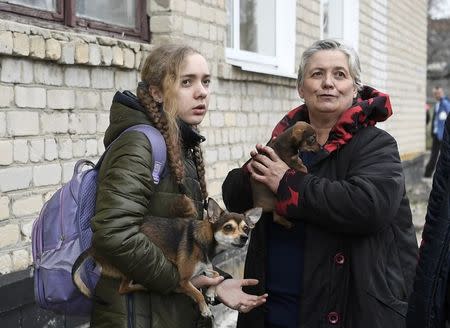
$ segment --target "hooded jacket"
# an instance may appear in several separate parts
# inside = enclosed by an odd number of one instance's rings
[[[152,180],[152,152],[151,145],[143,134],[132,130],[122,135],[109,149],[99,170],[96,209],[96,213],[92,221],[93,237],[93,245],[100,254],[129,278],[147,288],[149,292],[138,292],[120,296],[117,291],[120,281],[102,276],[96,288],[96,296],[107,301],[107,304],[96,304],[91,317],[91,327],[110,327],[130,328],[137,327],[168,328],[209,326],[201,320],[197,304],[186,295],[174,292],[179,282],[179,275],[177,269],[149,239],[138,230],[144,216],[151,215],[168,218],[170,206],[179,194],[178,187],[170,174],[165,174],[157,186]],[[110,124],[105,133],[104,142],[106,148],[124,129],[137,124],[151,124],[144,109],[130,92],[116,93],[110,112]],[[202,141],[202,137],[187,126],[181,129],[184,147],[184,163],[186,175],[184,183],[189,197],[196,201],[200,220],[202,211],[202,195],[190,147]]]
[[[408,308],[407,323],[407,328],[444,328],[446,321],[449,321],[450,313],[449,275],[450,271],[450,158],[450,116],[446,121],[443,141],[441,145],[440,155],[434,175],[432,189],[430,193],[421,244],[419,260],[417,268],[413,291]]]
[[[307,174],[290,169],[286,172],[280,182],[277,192],[276,212],[295,222],[302,222],[304,229],[303,277],[299,304],[299,328],[335,327],[350,328],[399,328],[404,327],[408,296],[410,295],[417,255],[417,244],[409,202],[406,196],[402,166],[395,140],[386,132],[375,127],[375,123],[386,120],[392,113],[388,96],[369,87],[364,87],[355,103],[344,112],[330,133],[328,141],[309,168]],[[247,293],[258,294],[264,293],[268,218],[259,221],[253,231],[247,254],[244,275],[261,280],[260,284],[246,289]],[[245,168],[230,171],[223,185],[223,198],[228,210],[241,211],[252,206],[249,178]],[[309,121],[307,106],[303,105],[290,111],[274,129],[272,136],[276,136],[297,121]],[[239,315],[238,328],[264,328],[265,308],[262,306],[248,313]],[[284,268],[279,269],[280,273],[290,268],[287,262]]]

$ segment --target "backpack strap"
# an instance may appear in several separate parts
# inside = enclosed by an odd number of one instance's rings
[[[152,148],[153,166],[152,175],[154,183],[158,184],[162,176],[164,176],[167,157],[165,140],[159,130],[150,125],[146,124],[139,124],[130,127],[126,129],[107,147],[95,166],[96,168],[100,167],[105,155],[114,142],[119,139],[121,135],[129,131],[137,131],[143,133],[147,138]]]
[[[155,184],[158,184],[163,174],[165,168],[167,156],[166,151],[166,146],[165,141],[162,135],[159,130],[150,125],[144,124],[140,124],[129,127],[121,133],[129,131],[138,131],[144,134],[147,138],[152,148],[153,162],[154,160],[152,173],[153,179]]]

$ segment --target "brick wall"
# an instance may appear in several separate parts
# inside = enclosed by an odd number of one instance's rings
[[[400,2],[390,1],[388,9],[389,15],[388,35],[389,43],[389,70],[387,90],[392,90],[393,104],[396,114],[390,123],[389,130],[399,143],[400,151],[404,157],[425,150],[425,129],[426,77],[427,64],[426,60],[427,36],[426,10],[427,2],[419,0],[409,2]]]
[[[398,143],[400,152],[403,158],[412,158],[425,150],[425,123],[426,81],[426,2],[418,0],[409,1],[361,0],[360,5],[360,55],[363,81],[389,94],[391,98],[394,114],[389,120],[380,125],[395,137]]]
[[[103,150],[102,137],[108,123],[110,102],[116,90],[135,89],[138,76],[137,70],[151,45],[117,40],[112,38],[60,32],[7,21],[0,21],[0,197],[0,273],[6,273],[26,268],[31,263],[30,238],[32,224],[44,202],[49,198],[56,188],[71,177],[74,163],[80,158],[96,159]]]

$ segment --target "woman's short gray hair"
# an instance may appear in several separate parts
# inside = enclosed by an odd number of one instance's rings
[[[303,52],[300,63],[298,71],[298,75],[297,84],[298,87],[302,86],[304,81],[304,75],[306,67],[310,60],[313,55],[319,51],[324,50],[338,50],[347,55],[350,74],[354,81],[355,86],[359,91],[363,86],[361,79],[361,71],[359,57],[355,50],[351,47],[332,39],[327,39],[323,40],[319,40],[314,43]]]

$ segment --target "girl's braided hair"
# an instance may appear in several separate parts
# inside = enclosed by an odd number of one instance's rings
[[[185,176],[184,165],[182,160],[181,141],[177,122],[178,112],[178,107],[176,95],[178,89],[180,72],[182,66],[186,57],[192,54],[199,54],[199,52],[192,48],[184,45],[167,44],[158,47],[153,50],[146,59],[141,72],[141,78],[142,82],[138,84],[137,95],[141,103],[147,110],[150,119],[155,128],[159,130],[164,138],[166,143],[169,168],[177,184],[181,194],[180,198],[172,208],[174,216],[189,217],[193,217],[197,215],[197,211],[193,201],[186,194],[186,189],[183,182]],[[196,145],[193,152],[199,178],[203,199],[205,200],[207,196],[204,162],[200,145]],[[163,97],[162,102],[164,106],[153,98],[150,92],[150,87],[154,87],[161,92]]]

